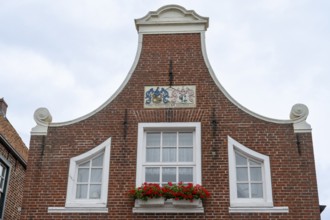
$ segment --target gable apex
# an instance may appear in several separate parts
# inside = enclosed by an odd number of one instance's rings
[[[203,17],[199,15],[193,10],[187,10],[181,6],[177,5],[167,5],[160,8],[156,11],[151,11],[145,16],[139,19],[135,19],[135,23],[138,33],[178,33],[197,32],[206,31],[208,27],[209,17]]]

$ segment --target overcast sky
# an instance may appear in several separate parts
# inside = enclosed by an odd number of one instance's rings
[[[53,122],[61,122],[74,119],[93,111],[107,100],[120,86],[132,65],[137,49],[138,37],[133,19],[142,17],[150,11],[154,11],[165,4],[178,4],[189,10],[194,10],[200,15],[210,18],[209,28],[206,34],[206,43],[208,56],[213,69],[222,85],[239,103],[258,114],[277,119],[288,119],[291,108],[296,102],[308,105],[310,114],[307,120],[312,125],[320,203],[329,206],[322,215],[323,219],[330,219],[330,145],[326,140],[330,133],[326,125],[330,125],[329,117],[330,111],[330,1],[326,0],[217,0],[174,0],[170,1],[152,0],[122,0],[118,1],[100,0],[58,0],[54,1],[34,0],[0,0],[0,98],[4,97],[9,106],[7,116],[28,146],[30,129],[35,126],[32,113],[39,107],[47,107],[53,117]]]

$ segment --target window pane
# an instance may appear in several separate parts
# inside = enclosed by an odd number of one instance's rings
[[[248,169],[246,168],[236,168],[236,171],[237,181],[248,181]]]
[[[247,184],[237,184],[237,197],[240,198],[249,198],[249,185]]]
[[[91,182],[94,183],[98,183],[102,182],[102,169],[99,168],[95,169],[95,168],[91,170]]]
[[[90,161],[83,163],[78,166],[80,167],[89,167],[90,163]]]
[[[78,176],[77,181],[80,182],[88,182],[89,174],[89,168],[79,168],[78,171]]]
[[[250,170],[251,181],[262,181],[262,175],[261,168],[259,167],[251,167]]]
[[[162,161],[165,162],[176,162],[176,148],[170,147],[165,147],[167,148],[163,148],[162,157]]]
[[[0,179],[0,192],[4,192],[3,191],[4,186],[3,188],[5,181],[5,180],[1,178]]]
[[[4,170],[3,166],[2,165],[1,163],[0,165],[0,176],[4,176],[3,172]]]
[[[159,182],[160,180],[160,168],[156,167],[157,168],[153,167],[147,167],[149,168],[145,168],[145,181],[148,182]]]
[[[258,183],[259,184],[251,184],[251,197],[254,198],[262,198],[263,196],[263,185]]]
[[[163,133],[163,146],[169,147],[167,146],[176,147],[177,143],[177,133]]]
[[[235,153],[236,161],[236,165],[247,165],[247,159],[239,154],[237,153]]]
[[[176,170],[175,166],[173,169],[172,167],[170,168],[166,167],[168,168],[162,168],[162,182],[166,182],[164,183],[171,182],[176,182]]]
[[[92,167],[99,166],[103,166],[103,155],[105,154],[102,154],[92,160]]]
[[[184,147],[179,148],[179,162],[193,162],[193,148],[191,147]]]
[[[0,177],[0,192],[3,192],[4,188],[4,178]]]
[[[76,198],[79,199],[86,199],[87,197],[87,189],[88,185],[86,184],[78,184],[77,187],[76,194]]]
[[[99,199],[101,195],[101,184],[94,184],[90,185],[90,193],[89,198],[92,199]]]
[[[179,168],[179,182],[193,182],[193,168],[191,167],[187,167],[183,168]]]
[[[159,162],[160,160],[160,148],[147,148],[146,151],[146,162]]]
[[[179,146],[193,146],[193,133],[191,132],[188,133],[187,131],[186,133],[180,132],[179,135]]]
[[[259,163],[255,161],[250,160],[249,163],[250,161],[250,165],[255,166],[261,166],[261,163]]]
[[[160,133],[147,133],[146,145],[149,146],[160,146]]]

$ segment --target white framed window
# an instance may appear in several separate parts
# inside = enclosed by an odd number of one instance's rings
[[[70,159],[69,175],[68,180],[67,194],[65,207],[106,207],[107,203],[108,191],[109,167],[110,163],[110,158],[111,138],[110,138],[98,146],[94,148],[89,151],[77,156]]]
[[[230,207],[273,207],[272,189],[269,157],[254,151],[242,145],[230,137],[228,137],[228,147],[229,165],[230,187]]]
[[[190,182],[196,184],[201,184],[201,129],[200,123],[190,122],[186,123],[139,123],[138,132],[137,170],[136,186],[140,186],[143,182],[157,183],[162,185],[171,182],[175,183],[182,182],[186,183]]]
[[[230,212],[288,212],[288,207],[273,207],[272,187],[270,164],[270,160],[268,156],[252,150],[245,146],[244,146],[232,138],[228,136],[228,151],[229,173],[230,201]]]

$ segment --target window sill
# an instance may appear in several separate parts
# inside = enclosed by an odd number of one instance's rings
[[[285,206],[281,207],[238,207],[232,208],[234,207],[229,207],[229,213],[289,213],[289,208]]]
[[[187,206],[183,204],[173,205],[173,203],[170,199],[163,204],[164,205],[150,206],[140,205],[138,201],[135,201],[135,206],[132,211],[134,212],[132,213],[204,213],[204,209],[203,206],[202,201],[198,200],[197,205],[189,206],[189,203]]]
[[[108,208],[92,207],[48,207],[48,213],[108,213]]]

